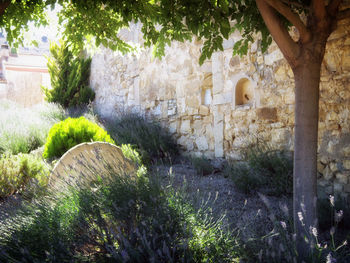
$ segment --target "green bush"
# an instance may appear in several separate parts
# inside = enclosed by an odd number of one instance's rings
[[[97,175],[93,185],[80,182],[79,187],[65,194],[54,194],[49,200],[44,200],[38,205],[30,206],[16,218],[16,224],[7,224],[1,227],[0,240],[0,259],[4,261],[8,260],[25,262],[136,262],[237,262],[239,248],[236,242],[236,237],[229,230],[223,229],[221,221],[217,221],[203,210],[197,211],[185,201],[182,194],[172,191],[166,192],[153,177],[121,175],[113,173],[109,175]]]
[[[85,59],[75,56],[67,43],[60,41],[60,46],[53,42],[51,43],[50,52],[52,56],[48,61],[48,68],[51,79],[51,88],[42,87],[47,101],[58,103],[65,108],[87,104],[94,99],[95,95],[94,91],[89,86],[90,69],[91,63],[91,58]]]
[[[257,142],[259,143],[250,145],[243,154],[245,160],[245,164],[236,164],[232,163],[227,165],[225,169],[225,175],[232,178],[235,182],[237,187],[247,193],[264,187],[267,194],[278,196],[285,195],[291,195],[293,190],[293,164],[292,159],[287,152],[273,149],[272,147],[262,142]]]
[[[135,147],[141,155],[142,161],[146,164],[153,163],[160,159],[165,161],[170,160],[176,156],[178,152],[178,147],[171,135],[160,126],[160,124],[154,121],[150,121],[141,116],[136,114],[129,113],[127,114],[122,114],[119,118],[108,125],[108,130],[115,141],[121,144],[130,144],[135,146]]]
[[[114,142],[104,129],[95,124],[83,117],[78,118],[68,118],[65,120],[55,124],[50,130],[44,150],[43,157],[46,158],[60,157],[68,150],[76,145],[84,142],[99,141],[109,142],[114,144]]]
[[[264,185],[265,185],[266,180],[249,167],[247,164],[241,163],[236,164],[232,163],[228,164],[226,164],[223,171],[225,177],[228,177],[232,179],[236,187],[241,191],[247,194],[251,193],[255,191]]]
[[[201,157],[191,157],[191,162],[197,173],[198,174],[203,176],[204,175],[208,175],[213,173],[215,169],[214,170],[214,166],[211,164],[210,160],[203,156]]]
[[[6,152],[10,154],[27,153],[40,147],[45,143],[49,130],[53,124],[61,119],[64,113],[57,105],[49,104],[40,105],[42,107],[25,108],[12,102],[6,101],[2,101],[0,104],[0,153]]]
[[[47,167],[41,159],[32,155],[26,154],[21,154],[17,155],[2,155],[0,159],[0,197],[3,198],[11,195],[17,192],[22,192],[27,189],[29,182],[40,186],[44,186],[47,184],[48,180],[49,169]]]

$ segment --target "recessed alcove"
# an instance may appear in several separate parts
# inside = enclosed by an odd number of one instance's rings
[[[210,88],[205,88],[207,89],[202,89],[201,97],[202,105],[210,105],[212,102],[212,89]]]
[[[235,89],[235,106],[252,105],[254,104],[254,91],[252,83],[249,79],[245,78],[241,78],[237,83]]]

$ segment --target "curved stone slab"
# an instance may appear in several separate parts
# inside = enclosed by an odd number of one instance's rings
[[[68,185],[75,185],[80,182],[87,182],[92,180],[96,180],[97,176],[104,178],[110,174],[110,172],[117,173],[121,175],[135,175],[137,169],[134,163],[125,157],[120,148],[112,144],[104,142],[93,142],[89,143],[84,143],[77,145],[66,152],[60,159],[52,170],[50,178],[50,185],[54,186],[56,182],[60,181]],[[84,181],[80,179],[84,177]]]

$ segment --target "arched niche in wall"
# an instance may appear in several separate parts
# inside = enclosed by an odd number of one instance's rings
[[[234,84],[233,97],[234,107],[245,106],[256,106],[257,104],[258,97],[255,90],[255,84],[249,77],[242,75],[238,75],[240,76],[236,76],[233,82]]]
[[[210,87],[206,87],[208,88],[203,88],[201,93],[201,97],[202,105],[210,105],[212,102],[212,88]]]

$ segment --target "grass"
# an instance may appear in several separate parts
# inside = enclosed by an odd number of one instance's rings
[[[269,262],[273,263],[286,262],[299,262],[298,255],[296,249],[297,246],[296,239],[293,228],[293,220],[287,207],[281,205],[282,213],[277,214],[265,196],[261,195],[260,196],[270,212],[269,217],[274,227],[269,233],[261,237],[256,237],[248,241],[249,252],[246,253],[249,255],[249,262]],[[348,245],[349,237],[340,239],[338,237],[338,225],[342,218],[338,216],[338,220],[326,231],[321,231],[315,227],[310,228],[303,240],[299,240],[298,242],[303,242],[303,246],[306,248],[307,256],[303,258],[303,262],[315,263],[326,262],[328,263],[335,262],[347,263],[350,256],[350,249]],[[328,202],[329,208],[333,210],[335,214],[341,214],[341,211],[336,210],[332,203]],[[303,220],[302,216],[299,215],[299,220]]]
[[[107,129],[109,133],[118,145],[125,144],[131,144],[140,152],[142,160],[146,164],[156,163],[158,161],[169,161],[176,157],[178,153],[178,147],[171,135],[157,122],[149,120],[142,116],[131,113],[123,113],[114,121],[107,124]]]
[[[49,130],[53,124],[61,119],[64,115],[63,111],[56,105],[50,105],[32,108],[24,108],[11,102],[5,101],[0,101],[0,110],[2,113],[0,117],[0,153],[4,153],[4,152],[12,154],[24,153],[28,153],[44,145]]]
[[[0,246],[0,259],[7,262],[25,261],[36,262],[180,262],[238,262],[240,248],[235,234],[223,228],[221,222],[213,219],[204,209],[195,210],[185,199],[182,194],[171,189],[162,187],[154,177],[140,176],[133,176],[111,172],[110,174],[98,175],[91,181],[82,181],[67,192],[51,194],[34,205],[28,205],[12,222],[1,225]]]

